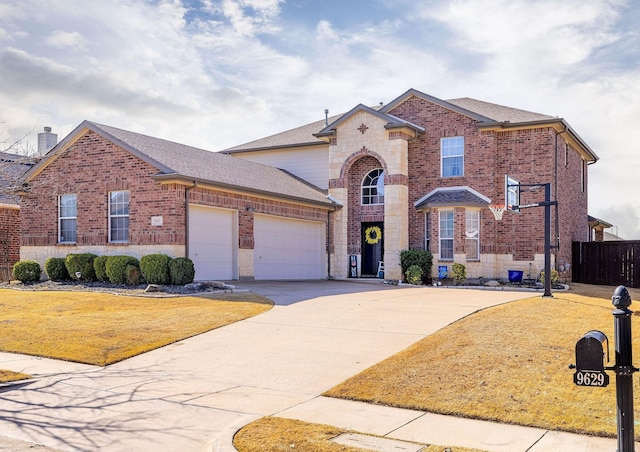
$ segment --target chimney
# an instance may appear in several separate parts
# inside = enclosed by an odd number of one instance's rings
[[[51,127],[44,127],[44,132],[38,133],[38,155],[43,155],[44,154],[57,144],[58,140],[58,135],[53,133]]]

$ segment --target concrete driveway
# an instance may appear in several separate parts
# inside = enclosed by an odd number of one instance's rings
[[[277,305],[266,313],[165,347],[104,368],[10,354],[0,354],[0,368],[33,374],[36,380],[26,385],[0,388],[0,435],[61,450],[150,451],[197,451],[228,447],[229,432],[261,416],[276,414],[311,401],[335,385],[458,319],[483,308],[536,295],[531,293],[382,285],[378,280],[366,281],[258,282],[237,284],[237,288],[250,290],[273,299]]]

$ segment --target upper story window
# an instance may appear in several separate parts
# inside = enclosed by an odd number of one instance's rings
[[[454,210],[441,210],[439,213],[439,230],[440,252],[440,260],[453,260],[454,256]]]
[[[59,233],[58,238],[58,243],[76,243],[77,217],[77,194],[64,194],[59,196],[58,201],[58,229]]]
[[[460,136],[455,137],[441,138],[441,173],[442,177],[456,177],[464,175],[464,137]]]
[[[129,191],[114,191],[109,193],[109,242],[121,243],[125,243],[129,241],[129,204],[130,196]]]
[[[368,173],[364,178],[362,184],[362,205],[377,204],[384,204],[384,169],[375,169]]]

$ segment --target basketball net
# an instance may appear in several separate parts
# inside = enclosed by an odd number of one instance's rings
[[[506,206],[501,204],[491,204],[488,206],[491,211],[493,214],[496,220],[502,220],[502,216],[506,208]]]

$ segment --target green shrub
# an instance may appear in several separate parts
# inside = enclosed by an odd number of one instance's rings
[[[454,263],[452,266],[452,270],[454,277],[454,283],[457,285],[462,284],[466,279],[466,267],[462,264],[458,263]]]
[[[143,278],[141,270],[136,265],[128,264],[125,271],[126,280],[126,284],[131,285],[137,285],[143,283]]]
[[[416,265],[412,265],[406,271],[405,275],[407,282],[414,285],[418,285],[422,283],[423,271],[420,266]]]
[[[132,265],[139,268],[139,262],[135,257],[123,255],[118,255],[114,256],[108,256],[106,262],[105,269],[110,282],[116,284],[127,284],[127,265]]]
[[[55,281],[61,281],[70,279],[70,277],[65,264],[65,258],[50,258],[45,261],[44,268],[47,275],[50,280]]]
[[[35,261],[31,260],[21,260],[16,263],[13,268],[13,278],[22,282],[34,282],[40,280],[41,272],[41,267],[39,263]]]
[[[103,282],[108,282],[109,279],[106,272],[106,263],[108,256],[99,256],[94,259],[93,265],[96,277],[97,280]]]
[[[194,266],[192,260],[186,257],[179,257],[171,260],[169,265],[170,271],[170,279],[172,285],[185,285],[193,282],[195,274]]]
[[[171,279],[170,277],[169,266],[171,259],[170,257],[164,254],[150,254],[142,257],[140,261],[140,269],[147,283],[152,284],[160,284],[165,285],[170,283]]]
[[[400,260],[402,272],[405,276],[405,280],[407,270],[413,265],[419,266],[422,270],[424,278],[428,278],[431,273],[432,261],[432,255],[428,250],[420,249],[411,249],[407,250],[400,251]]]
[[[557,270],[553,269],[552,271],[551,269],[551,284],[554,285],[558,282],[559,274]],[[544,284],[545,280],[545,275],[544,271],[541,271],[540,276],[540,282]]]
[[[80,253],[78,254],[68,254],[65,260],[65,264],[69,275],[72,279],[84,281],[97,281],[93,264],[94,260],[97,256],[91,253]]]

